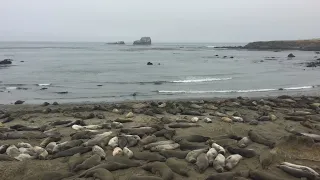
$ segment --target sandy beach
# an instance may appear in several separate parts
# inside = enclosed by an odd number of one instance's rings
[[[218,174],[222,175],[220,179],[251,179],[255,180],[276,179],[299,179],[303,177],[310,179],[317,179],[320,171],[320,97],[299,96],[295,97],[286,96],[262,98],[243,98],[204,100],[145,101],[115,103],[71,104],[45,103],[41,105],[0,105],[0,112],[0,156],[0,179],[4,180],[39,179],[43,180],[60,179],[99,179],[132,180],[145,178],[197,180],[212,179],[218,179]],[[172,158],[164,152],[181,151],[189,153],[198,149],[206,149],[202,152],[207,158],[202,159],[196,156],[196,162],[190,161],[186,158]],[[208,150],[213,148],[227,159],[219,174],[217,166],[211,164],[205,165],[208,159]],[[188,178],[179,174],[169,166],[169,159],[179,162],[179,166],[187,172]],[[284,162],[310,167],[313,171],[304,171],[297,169],[291,171],[284,165],[278,166]],[[170,140],[169,145],[148,149],[143,145]],[[101,171],[109,176],[100,177],[98,173],[89,173],[90,169],[105,163]],[[133,157],[129,158],[127,153],[118,153],[113,150],[119,147],[123,150],[127,147],[133,152]],[[241,154],[241,160],[228,164],[228,157],[233,154]],[[105,157],[92,149],[95,145],[101,147],[106,154]],[[56,146],[61,146],[54,152],[46,145],[56,142]],[[111,133],[96,142],[91,141],[107,132]],[[158,160],[142,156],[149,156],[151,151],[155,157],[162,157]],[[222,146],[225,152],[216,149],[213,144]],[[66,141],[81,142],[66,146]],[[145,143],[146,137],[151,139],[156,136],[155,140]],[[117,137],[114,145],[108,141]],[[155,167],[157,163],[162,164],[160,170]],[[76,149],[70,153],[63,152],[72,149]],[[112,169],[120,164],[124,165],[116,169]],[[31,145],[21,144],[22,141]],[[171,145],[177,143],[177,148]],[[146,166],[152,166],[151,170]],[[165,166],[166,172],[162,171]],[[118,165],[109,165],[113,163]]]

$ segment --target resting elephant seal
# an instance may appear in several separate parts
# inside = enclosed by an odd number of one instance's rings
[[[61,151],[53,155],[52,158],[53,159],[61,157],[71,156],[78,153],[82,154],[87,152],[91,151],[92,148],[90,147],[76,146],[78,147],[75,147],[68,149],[64,151]]]
[[[238,154],[233,154],[235,155],[231,155],[226,158],[225,163],[225,167],[227,170],[231,170],[238,164],[241,159],[243,159],[243,157],[242,156]]]
[[[134,135],[139,135],[141,137],[145,135],[149,135],[154,133],[158,130],[157,129],[150,127],[141,127],[139,128],[122,128],[121,131],[123,133]]]
[[[172,144],[174,143],[174,141],[168,140],[166,141],[159,141],[142,146],[144,147],[142,148],[147,150],[153,148],[151,147],[155,147],[159,145]]]
[[[190,142],[184,139],[178,142],[180,146],[180,149],[183,150],[193,150],[200,149],[209,148],[209,146],[205,145],[200,143]]]
[[[309,179],[317,179],[317,177],[320,178],[319,173],[318,173],[314,170],[311,168],[306,166],[298,165],[286,162],[284,162],[279,165],[280,166],[276,166],[281,169],[291,175],[298,178],[302,178],[305,177]]]
[[[162,129],[158,131],[153,134],[154,135],[157,137],[161,137],[162,136],[167,138],[168,140],[168,138],[171,139],[170,137],[173,137],[176,133],[176,131],[175,130],[167,129]]]
[[[149,163],[145,165],[144,164],[141,168],[147,171],[149,171],[153,173],[154,174],[159,174],[163,180],[172,180],[174,178],[174,174],[173,172],[165,163],[161,162],[152,162],[154,163]]]
[[[166,165],[174,172],[182,176],[189,177],[189,168],[188,170],[187,165],[186,163],[182,161],[177,159],[178,158],[168,158],[166,161]]]
[[[135,175],[131,176],[128,180],[164,180],[162,178],[155,176],[146,176]]]
[[[151,136],[147,136],[140,140],[140,144],[142,145],[146,145],[157,141],[157,137],[154,135],[149,135]]]
[[[181,159],[185,159],[187,155],[190,151],[186,151],[174,150],[163,150],[159,152],[161,155],[167,158],[175,157],[176,158]]]
[[[202,153],[208,152],[206,151],[209,149],[197,149],[199,150],[194,150],[189,152],[186,157],[187,158],[185,158],[187,162],[192,163],[196,163],[197,159],[198,156]]]
[[[157,153],[145,152],[136,152],[133,154],[133,158],[138,160],[142,160],[150,162],[157,161],[165,161],[166,159],[166,158],[162,156]]]
[[[201,125],[194,123],[171,123],[173,124],[169,124],[168,127],[171,128],[187,128],[194,127],[198,127]]]
[[[105,152],[100,146],[96,145],[92,147],[92,153],[95,154],[99,155],[101,158],[101,159],[105,159],[106,157],[106,153]]]
[[[173,150],[178,148],[181,146],[177,143],[173,143],[175,144],[169,144],[159,145],[151,148],[150,151],[156,151],[158,152],[164,150]]]
[[[215,148],[217,152],[224,155],[226,151],[225,150],[223,147],[216,143],[213,143],[212,146],[212,148]]]
[[[101,159],[99,155],[96,154],[92,156],[85,160],[80,164],[75,167],[74,170],[75,171],[86,170],[93,167],[97,165],[101,162]]]
[[[175,143],[176,142],[180,142],[181,140],[185,140],[191,142],[205,142],[209,140],[211,138],[199,135],[189,135],[187,136],[179,136],[174,138]]]
[[[79,146],[84,142],[81,140],[70,140],[72,141],[67,141],[56,145],[53,149],[53,153],[56,153],[62,151],[78,146]]]
[[[129,159],[133,157],[134,154],[133,153],[129,148],[125,147],[123,149],[123,154],[129,158]]]
[[[108,144],[109,140],[116,135],[116,134],[110,131],[106,132],[103,132],[105,133],[95,135],[92,139],[89,139],[86,143],[85,141],[84,146],[90,146],[99,145],[103,146],[107,144]]]
[[[218,154],[218,153],[215,148],[213,148],[209,149],[210,150],[206,153],[209,163],[209,165],[212,165],[215,159]]]
[[[0,154],[1,154],[5,153],[7,149],[10,145],[8,144],[4,144],[0,146]]]
[[[275,148],[274,147],[276,143],[268,139],[267,139],[261,135],[256,132],[252,130],[251,129],[248,133],[249,136],[252,141],[260,144],[263,144],[271,148]]]
[[[209,165],[209,161],[208,158],[205,153],[201,153],[197,158],[196,164],[197,168],[197,171],[201,173],[204,173],[206,169],[207,169]]]
[[[252,141],[247,137],[243,137],[242,139],[238,141],[238,145],[240,148],[244,148],[248,146],[248,145],[252,143]]]
[[[57,142],[61,140],[61,137],[49,137],[45,139],[40,143],[40,147],[45,148],[49,143],[53,142]]]
[[[225,172],[224,171],[225,161],[225,157],[221,154],[218,154],[213,162],[213,168],[219,173]]]
[[[92,177],[96,178],[100,180],[114,180],[114,176],[113,175],[109,170],[102,168],[98,168],[96,169],[90,170],[85,173],[84,177]]]
[[[235,148],[233,147],[227,147],[227,150],[232,154],[238,154],[244,157],[249,158],[255,157],[257,155],[255,151],[256,150],[250,149]]]
[[[71,172],[72,171],[77,167],[75,166],[77,166],[82,163],[84,163],[82,162],[86,159],[84,157],[79,154],[81,153],[78,153],[72,156],[68,159],[68,166]]]

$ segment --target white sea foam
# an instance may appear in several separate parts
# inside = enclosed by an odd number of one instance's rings
[[[36,84],[39,86],[50,86],[52,84],[50,83],[46,84]]]
[[[170,81],[173,83],[191,83],[206,82],[217,81],[230,80],[233,78],[229,77],[227,78],[212,78],[196,79],[192,79],[180,80]]]
[[[208,48],[215,48],[215,46],[205,46]]]
[[[18,88],[16,87],[5,87],[6,90],[16,90]]]
[[[185,90],[177,91],[169,91],[163,90],[157,91],[161,94],[200,94],[217,93],[241,93],[258,92],[266,92],[273,91],[277,91],[280,89],[275,89],[271,88],[269,89],[257,89],[239,90],[221,90],[203,91],[183,91]],[[294,90],[309,89],[315,87],[313,86],[303,86],[299,87],[295,87],[283,88],[285,90]]]

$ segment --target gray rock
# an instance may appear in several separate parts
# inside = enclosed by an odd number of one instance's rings
[[[149,37],[143,37],[139,40],[137,40],[133,42],[133,45],[151,45],[151,38]]]

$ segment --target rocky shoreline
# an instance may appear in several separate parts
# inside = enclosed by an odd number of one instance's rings
[[[182,179],[186,180],[245,179],[260,180],[319,179],[320,165],[320,97],[302,96],[295,97],[287,96],[281,96],[272,98],[238,98],[203,100],[128,102],[118,103],[72,104],[44,103],[40,105],[0,105],[0,175],[3,180],[21,179],[30,180],[37,179],[41,180],[62,179],[69,180],[73,179],[128,180],[167,180]]]
[[[320,51],[320,39],[316,39],[312,40],[302,40],[282,41],[263,41],[251,42],[244,46],[232,46],[216,47],[214,48],[219,48],[238,49],[257,50],[292,50],[311,51]]]

